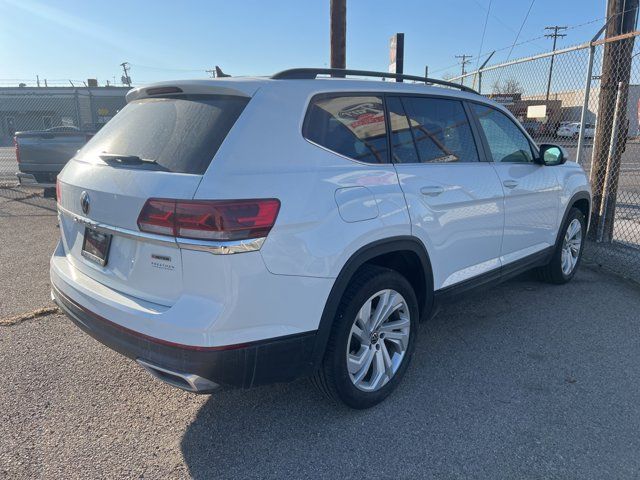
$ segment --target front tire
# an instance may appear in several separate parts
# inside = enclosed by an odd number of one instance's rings
[[[398,385],[407,369],[414,351],[418,325],[418,303],[413,289],[405,277],[393,270],[365,264],[356,274],[347,288],[340,303],[321,366],[313,379],[316,386],[333,400],[340,401],[352,408],[359,409],[369,408],[383,401]]]
[[[560,234],[559,240],[551,260],[547,265],[538,269],[537,272],[540,279],[549,283],[562,284],[569,282],[575,274],[579,266],[582,256],[586,235],[586,220],[584,214],[578,209],[572,206],[563,224]]]

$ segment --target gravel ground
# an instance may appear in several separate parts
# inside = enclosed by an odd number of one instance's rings
[[[36,309],[50,304],[48,262],[58,240],[59,236],[54,200],[41,198],[41,190],[22,190],[15,188],[0,188],[0,293],[0,318]]]
[[[0,328],[0,478],[369,478],[638,478],[640,474],[640,288],[594,268],[583,268],[570,285],[558,287],[538,283],[527,275],[444,308],[434,319],[422,326],[414,360],[399,390],[380,406],[362,412],[331,405],[305,380],[244,391],[232,390],[198,397],[169,387],[150,377],[132,362],[107,349],[77,329],[62,315],[54,314]],[[9,206],[2,202],[0,211],[13,212],[16,207],[29,216],[30,228],[20,228],[11,215],[0,216],[0,233],[10,224],[22,238],[15,240],[3,233],[0,272],[4,313],[35,309],[48,301],[47,260],[57,234],[52,217],[38,206]],[[28,267],[16,271],[12,261],[30,256]]]

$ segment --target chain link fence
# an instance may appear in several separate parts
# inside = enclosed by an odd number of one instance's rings
[[[0,87],[0,185],[15,184],[17,180],[16,173],[21,170],[30,173],[40,181],[51,182],[51,178],[46,177],[46,166],[29,164],[32,159],[36,163],[57,163],[64,162],[66,155],[70,156],[125,105],[125,95],[129,88],[119,87],[30,87],[29,86]],[[19,154],[14,144],[14,136],[20,147]],[[23,161],[21,166],[17,163],[19,159]]]
[[[640,50],[635,39],[640,31],[604,40],[594,40],[584,44],[485,67],[452,80],[474,88],[507,108],[516,116],[538,144],[549,143],[561,145],[569,156],[569,161],[578,161],[589,175],[593,193],[593,205],[586,254],[587,258],[640,282]]]

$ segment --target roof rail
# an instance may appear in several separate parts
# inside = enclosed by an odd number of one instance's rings
[[[314,79],[319,75],[331,75],[337,77],[344,77],[348,75],[385,78],[391,78],[401,80],[412,80],[426,83],[436,85],[459,89],[466,92],[478,94],[478,92],[471,88],[463,85],[443,80],[411,75],[382,72],[359,70],[328,68],[295,68],[282,71],[275,74],[270,78],[275,79]]]

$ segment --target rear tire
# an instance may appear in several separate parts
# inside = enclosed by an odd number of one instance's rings
[[[563,284],[569,282],[575,274],[579,266],[582,256],[586,235],[586,220],[583,213],[578,209],[572,206],[562,226],[557,244],[553,255],[550,261],[546,266],[538,268],[536,272],[540,280],[550,283],[557,284]]]
[[[415,293],[407,279],[394,270],[366,264],[354,275],[340,302],[321,366],[312,379],[314,384],[332,400],[342,402],[351,408],[360,409],[369,408],[381,402],[397,387],[408,367],[414,350],[417,334],[419,310]]]
[[[43,193],[43,197],[46,198],[56,198],[56,188],[50,187],[46,187],[48,188],[44,188]]]

